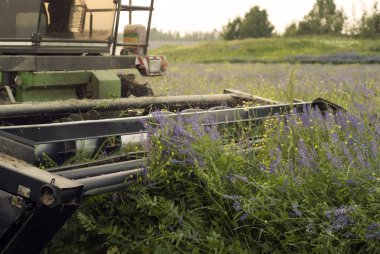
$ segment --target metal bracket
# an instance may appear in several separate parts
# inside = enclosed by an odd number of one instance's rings
[[[4,86],[6,90],[8,96],[11,102],[12,103],[16,103],[16,101],[14,97],[13,93],[10,87],[11,86]]]

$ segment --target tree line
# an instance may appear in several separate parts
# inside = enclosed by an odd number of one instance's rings
[[[370,12],[365,12],[357,22],[348,26],[347,19],[342,9],[337,8],[334,0],[317,0],[313,7],[307,15],[305,15],[302,21],[290,24],[285,30],[284,37],[308,35],[347,35],[368,38],[380,37],[380,16],[377,1]],[[244,17],[237,17],[224,26],[221,33],[221,37],[226,40],[230,40],[250,38],[270,37],[274,35],[274,27],[269,21],[267,11],[258,6],[254,6],[246,13]]]
[[[196,32],[186,33],[182,35],[177,31],[171,31],[165,32],[156,28],[152,28],[150,32],[150,36],[151,40],[172,41],[211,41],[219,39],[219,33],[215,30],[214,30],[210,32],[204,32],[198,31]]]

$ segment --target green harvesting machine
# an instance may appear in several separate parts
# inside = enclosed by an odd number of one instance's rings
[[[0,253],[39,253],[80,206],[85,197],[118,191],[125,188],[144,172],[146,161],[144,153],[124,152],[128,146],[144,137],[144,122],[152,119],[151,111],[164,109],[169,112],[165,117],[181,116],[185,118],[197,115],[200,124],[207,124],[203,120],[212,117],[215,125],[247,121],[258,123],[264,118],[290,111],[292,107],[300,112],[309,107],[318,107],[322,110],[340,108],[321,99],[310,102],[297,101],[289,105],[227,88],[223,94],[155,97],[150,86],[136,81],[135,73],[145,76],[159,76],[165,73],[168,65],[164,56],[148,56],[148,47],[154,0],[139,0],[139,5],[134,5],[131,0],[0,0]],[[141,25],[131,23],[136,12],[145,13],[147,24]],[[71,159],[79,154],[84,154],[91,159],[81,163]],[[242,105],[257,105],[248,108]],[[121,28],[123,21],[128,25]],[[117,36],[122,29],[122,36]]]

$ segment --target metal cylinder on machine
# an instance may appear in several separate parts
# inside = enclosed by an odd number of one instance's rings
[[[146,30],[145,26],[141,25],[127,25],[124,27],[123,42],[123,43],[130,44],[136,44],[136,45],[124,46],[123,50],[123,54],[134,55],[144,55],[144,46],[142,45],[137,45],[139,44],[144,44],[146,39]]]

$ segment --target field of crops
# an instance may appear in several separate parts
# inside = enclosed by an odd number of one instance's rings
[[[364,104],[373,111],[379,112],[380,106],[379,89],[380,76],[378,72],[378,65],[324,65],[316,64],[304,65],[282,64],[233,64],[229,63],[219,64],[207,64],[175,63],[170,65],[170,70],[165,77],[150,81],[153,89],[157,95],[205,94],[216,93],[222,93],[224,88],[232,88],[279,101],[289,101],[290,91],[295,98],[307,101],[318,97],[322,97],[351,110],[356,110],[357,104]]]
[[[241,64],[183,64],[172,64],[167,77],[152,80],[153,88],[158,95],[200,94],[221,93],[224,88],[232,88],[288,103],[295,98],[308,101],[320,96],[344,107],[347,112],[321,114],[319,110],[309,109],[301,115],[287,114],[268,119],[260,126],[240,124],[217,129],[211,125],[205,128],[197,127],[197,121],[185,121],[179,117],[171,120],[163,118],[160,112],[155,113],[156,125],[147,124],[148,140],[145,145],[149,150],[149,163],[146,175],[124,192],[94,198],[88,201],[76,216],[56,239],[47,251],[58,253],[307,253],[380,253],[380,115],[380,78],[377,65],[339,65]],[[250,142],[254,138],[261,142]]]
[[[291,62],[313,63],[318,62],[331,63],[358,63],[380,63],[380,39],[359,39],[339,37],[305,36],[306,37],[286,38],[267,38],[251,39],[228,41],[204,42],[193,45],[184,44],[180,45],[170,45],[154,49],[150,54],[166,55],[171,62],[188,62],[205,63],[228,62],[237,62],[241,63],[248,62],[261,62],[268,63]]]

